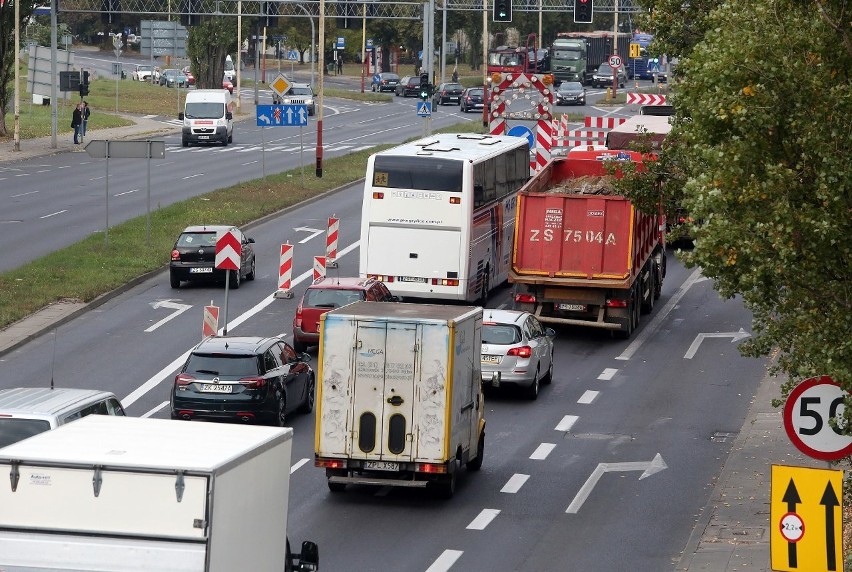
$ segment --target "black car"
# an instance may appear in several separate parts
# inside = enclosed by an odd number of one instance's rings
[[[309,354],[297,354],[291,346],[277,337],[225,337],[213,336],[205,339],[192,350],[180,372],[175,379],[171,395],[171,419],[195,419],[228,420],[284,426],[286,414],[298,410],[307,414],[313,410],[315,397],[315,375],[309,363]]]
[[[396,87],[400,80],[400,78],[397,74],[389,72],[382,72],[374,75],[372,79],[372,83],[371,88],[373,92],[395,91]]]
[[[404,76],[395,87],[395,95],[404,97],[415,96],[419,95],[420,81],[419,76]]]
[[[446,82],[438,85],[434,93],[433,98],[434,104],[437,105],[451,104],[456,105],[460,104],[462,94],[464,90],[463,86],[461,84],[453,82]]]
[[[559,86],[555,94],[555,101],[556,105],[586,105],[586,90],[580,82],[575,82],[563,81]]]
[[[483,106],[483,97],[484,89],[481,87],[472,87],[464,90],[464,91],[461,97],[461,104],[460,102],[461,111],[466,113],[475,110],[482,110]]]
[[[230,271],[229,288],[239,289],[242,279],[254,280],[256,261],[253,247],[254,239],[245,237],[239,229],[225,225],[188,226],[178,238],[171,253],[170,270],[170,284],[172,288],[179,288],[182,281],[211,280],[224,280],[226,271],[215,269],[216,241],[226,232],[231,231],[241,240],[241,263],[239,271]]]

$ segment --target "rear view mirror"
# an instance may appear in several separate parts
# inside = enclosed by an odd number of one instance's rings
[[[183,121],[185,117],[183,112],[180,112],[178,115],[178,119],[181,121]]]
[[[556,333],[556,331],[552,328],[546,328],[545,333],[547,337],[555,337]]]
[[[225,115],[226,120],[231,120],[233,119],[233,115],[232,112],[228,111]]]

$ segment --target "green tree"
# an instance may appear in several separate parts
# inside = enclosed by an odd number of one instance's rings
[[[14,39],[15,29],[15,12],[14,1],[20,2],[19,7],[20,24],[19,33],[23,39],[23,30],[31,18],[34,5],[34,0],[9,0],[0,4],[0,137],[8,136],[9,132],[5,120],[6,114],[12,111],[14,87],[14,72],[16,63]]]
[[[196,88],[221,89],[224,75],[224,66],[226,57],[229,53],[237,56],[237,37],[236,20],[232,17],[223,16],[205,18],[200,25],[190,27],[186,45],[187,56],[189,57],[191,69],[196,78]],[[248,24],[244,19],[244,38]],[[239,65],[239,58],[234,59],[234,66]]]
[[[701,267],[723,297],[740,296],[753,314],[753,337],[740,347],[745,355],[764,356],[777,352],[779,369],[792,378],[785,392],[805,376],[827,374],[852,391],[852,182],[848,159],[852,153],[852,136],[848,127],[852,111],[852,40],[845,1],[753,0],[747,3],[727,2],[707,9],[700,19],[702,29],[674,24],[675,19],[685,22],[680,1],[671,15],[658,8],[669,1],[655,2],[654,21],[667,23],[655,30],[661,45],[683,49],[676,80],[676,124],[664,152],[682,176],[683,184],[666,182],[665,189],[701,223],[694,225],[695,248],[683,256],[688,265]],[[636,184],[638,194],[648,187]]]

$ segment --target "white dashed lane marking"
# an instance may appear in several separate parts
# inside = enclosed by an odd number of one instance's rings
[[[578,399],[577,403],[584,404],[590,404],[596,399],[600,392],[588,390]]]
[[[466,528],[472,530],[484,530],[501,511],[497,509],[483,509],[480,513]]]
[[[556,445],[551,443],[541,443],[536,449],[529,458],[533,460],[542,460],[546,459],[548,455],[552,452]]]
[[[514,474],[504,486],[500,492],[512,494],[517,493],[529,478],[529,475],[521,474]]]
[[[609,368],[605,368],[601,374],[596,378],[599,380],[611,380],[618,371],[618,369]]]
[[[559,423],[555,428],[556,431],[566,432],[570,431],[574,423],[578,420],[578,416],[566,415],[562,419]]]
[[[450,569],[455,562],[460,558],[464,551],[454,550],[450,550],[448,549],[443,552],[425,572],[445,572]]]

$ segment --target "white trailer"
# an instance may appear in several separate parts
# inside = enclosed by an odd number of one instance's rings
[[[0,481],[0,569],[7,571],[62,570],[117,571],[231,572],[235,570],[289,571],[293,565],[288,549],[286,532],[292,438],[292,429],[122,417],[90,416],[0,449],[0,468],[7,477]],[[308,543],[307,554],[316,563],[316,544]]]
[[[333,492],[343,490],[347,484],[357,484],[425,487],[431,483],[447,498],[454,493],[457,472],[463,463],[471,470],[479,470],[484,456],[485,422],[480,370],[482,309],[476,307],[368,302],[357,302],[328,312],[321,317],[320,336],[318,403],[315,439],[315,465],[326,469],[329,487]]]

